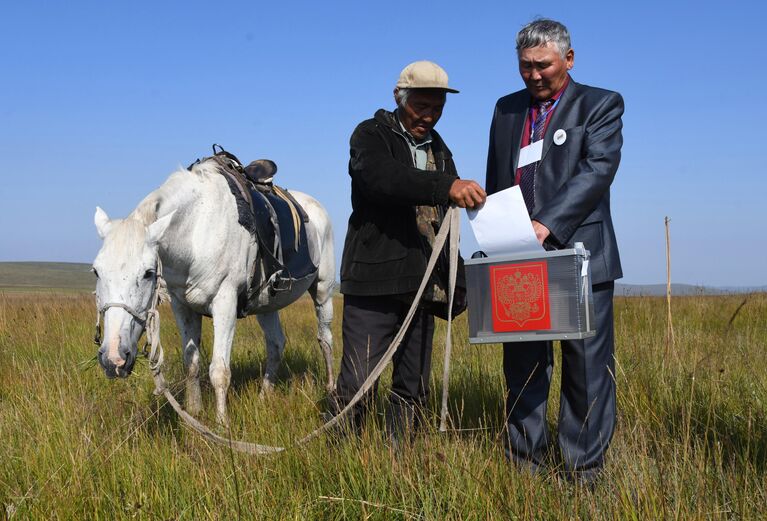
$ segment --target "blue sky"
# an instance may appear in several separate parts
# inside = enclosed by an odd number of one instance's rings
[[[762,54],[765,10],[763,2],[489,2],[179,2],[43,2],[31,0],[4,4],[0,35],[0,154],[3,160],[0,200],[0,261],[31,260],[90,262],[101,245],[91,219],[98,204],[113,217],[124,216],[175,169],[209,153],[212,142],[220,143],[244,160],[267,157],[279,164],[278,184],[315,195],[328,209],[335,226],[338,260],[349,213],[348,138],[355,125],[381,107],[393,108],[391,91],[402,66],[421,58],[442,64],[460,94],[450,96],[438,129],[452,150],[461,176],[484,182],[488,130],[495,99],[523,87],[515,66],[514,35],[523,24],[537,16],[553,17],[570,27],[575,53],[574,80],[622,92],[625,102],[623,160],[612,189],[612,205],[627,283],[653,283],[665,281],[664,216],[670,216],[674,282],[714,285],[767,285],[767,247],[761,233],[767,220],[764,199],[767,188],[767,116],[761,93],[767,75]],[[462,251],[469,256],[476,244],[464,221]]]

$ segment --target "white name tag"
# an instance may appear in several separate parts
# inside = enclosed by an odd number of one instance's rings
[[[543,141],[542,139],[520,149],[519,158],[517,168],[522,168],[525,166],[540,160],[542,156]]]

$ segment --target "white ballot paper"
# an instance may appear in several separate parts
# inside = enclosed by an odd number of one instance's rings
[[[519,186],[514,186],[488,196],[484,205],[478,210],[466,209],[471,227],[481,250],[490,255],[530,252],[539,253],[544,251],[535,235]]]

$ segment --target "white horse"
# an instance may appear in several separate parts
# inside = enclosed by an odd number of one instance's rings
[[[158,266],[162,267],[177,325],[181,333],[183,359],[186,371],[186,410],[196,416],[202,408],[199,380],[201,323],[202,315],[213,317],[214,341],[209,370],[210,381],[215,391],[217,420],[227,425],[226,396],[231,377],[230,357],[237,316],[238,295],[248,288],[259,261],[258,243],[238,222],[236,201],[224,176],[218,173],[216,162],[204,161],[187,170],[174,171],[161,187],[148,195],[125,220],[112,220],[97,206],[94,221],[103,244],[93,264],[97,278],[96,293],[97,305],[104,315],[104,333],[97,357],[108,377],[125,377],[130,374],[137,356],[137,343],[142,333],[157,281]],[[333,316],[332,298],[335,270],[332,226],[326,211],[315,199],[303,193],[290,191],[309,216],[309,222],[305,223],[311,260],[318,267],[317,276],[273,296],[266,290],[259,294],[256,308],[252,310],[265,334],[267,357],[262,393],[273,388],[285,343],[277,310],[296,300],[307,290],[313,299],[318,323],[318,339],[327,369],[327,391],[333,391],[331,320]]]

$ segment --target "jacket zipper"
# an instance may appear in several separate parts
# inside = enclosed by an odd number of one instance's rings
[[[434,207],[437,211],[437,215],[440,223],[444,220],[445,214],[443,210],[442,205],[438,204],[433,205],[429,205]],[[406,147],[410,148],[409,142],[406,136],[397,129],[391,126],[393,132],[404,140]],[[442,166],[441,170],[445,171],[446,162],[444,158],[440,158],[441,165],[439,164],[436,166]],[[415,157],[411,155],[412,166],[417,168],[415,161]]]

